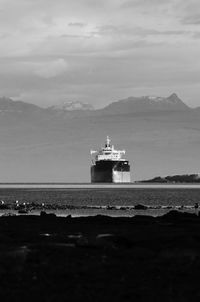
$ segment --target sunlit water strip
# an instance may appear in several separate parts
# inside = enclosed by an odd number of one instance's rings
[[[28,188],[39,189],[105,189],[103,188],[112,189],[116,188],[121,189],[147,189],[151,188],[151,189],[155,188],[160,189],[193,189],[200,189],[200,183],[198,184],[194,183],[184,184],[165,184],[145,183],[141,183],[119,184],[110,184],[106,183],[106,184],[101,183],[97,184],[85,183],[0,183],[0,189],[11,188],[19,188],[24,189]]]

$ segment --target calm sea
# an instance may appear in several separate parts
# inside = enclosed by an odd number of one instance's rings
[[[152,185],[108,186],[74,185],[70,184],[66,185],[63,184],[59,185],[40,185],[34,184],[6,185],[0,184],[0,200],[5,205],[11,205],[10,209],[0,209],[0,215],[7,213],[19,213],[11,208],[17,203],[19,204],[34,205],[32,211],[28,214],[39,214],[42,206],[46,212],[56,213],[57,215],[64,216],[70,215],[75,216],[84,216],[101,214],[105,215],[116,216],[153,215],[154,216],[161,215],[173,209],[176,209],[181,211],[196,212],[194,207],[195,203],[200,203],[200,186],[191,185],[183,186]],[[145,210],[137,210],[133,207],[139,204],[145,205],[149,208]]]

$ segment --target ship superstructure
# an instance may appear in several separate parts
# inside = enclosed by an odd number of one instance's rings
[[[125,155],[125,150],[116,150],[112,144],[111,146],[111,141],[109,137],[107,135],[105,146],[98,151],[95,151],[91,150],[91,155],[96,154],[94,158],[92,158],[93,162],[91,168],[91,181],[92,183],[97,182],[120,183],[126,183],[130,182],[130,168],[129,161],[123,158],[124,153]]]

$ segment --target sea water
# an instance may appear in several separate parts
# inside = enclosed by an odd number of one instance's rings
[[[9,205],[9,209],[0,208],[0,215],[11,214],[18,214],[16,207],[16,201],[19,205],[23,204],[32,209],[28,214],[39,215],[42,209],[49,213],[54,213],[60,216],[66,216],[70,215],[75,216],[105,215],[114,216],[124,216],[147,215],[157,216],[162,215],[173,209],[186,212],[197,213],[198,210],[194,207],[198,202],[200,206],[200,186],[196,185],[176,186],[160,185],[135,185],[117,186],[95,185],[95,186],[83,184],[34,184],[0,184],[0,200],[3,205]],[[139,204],[147,206],[147,209],[136,210],[134,207]]]

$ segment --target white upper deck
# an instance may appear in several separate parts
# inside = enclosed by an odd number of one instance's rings
[[[125,154],[125,150],[116,150],[114,149],[114,145],[111,145],[110,142],[111,142],[108,136],[107,135],[106,144],[105,142],[105,147],[101,148],[99,151],[95,151],[91,150],[91,155],[97,153],[95,158],[97,162],[98,161],[104,160],[113,161],[124,161],[126,160],[121,157]]]

